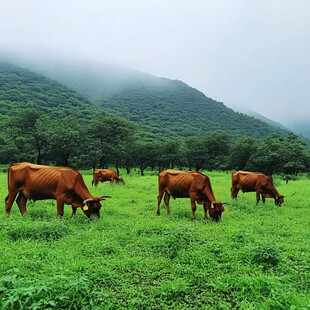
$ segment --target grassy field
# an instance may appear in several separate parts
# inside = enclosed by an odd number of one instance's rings
[[[280,193],[286,196],[284,206],[276,207],[270,198],[264,205],[255,206],[255,193],[239,194],[239,201],[230,201],[230,173],[208,171],[217,200],[230,203],[223,214],[221,223],[204,222],[202,206],[197,206],[196,221],[192,221],[189,199],[171,200],[171,215],[167,215],[163,205],[160,217],[156,215],[157,173],[148,171],[142,178],[137,171],[128,176],[123,173],[126,185],[100,183],[97,189],[91,187],[91,171],[83,171],[85,181],[94,195],[111,195],[112,198],[103,203],[100,220],[89,222],[80,209],[75,218],[71,218],[71,207],[67,205],[63,219],[56,218],[56,203],[52,200],[29,202],[27,216],[21,217],[17,205],[13,205],[11,216],[7,218],[4,213],[4,199],[7,194],[7,177],[5,173],[0,174],[0,197],[3,207],[0,213],[0,240],[1,256],[0,301],[1,309],[283,309],[310,309],[310,213],[309,180],[304,177],[286,184],[279,177],[274,180]]]

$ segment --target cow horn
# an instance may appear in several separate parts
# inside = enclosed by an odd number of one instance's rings
[[[230,204],[226,202],[222,202],[223,205],[228,205]]]
[[[83,204],[84,204],[88,202],[93,201],[93,199],[91,198],[89,198],[85,200],[84,199]]]
[[[113,197],[106,195],[102,195],[104,196],[100,196],[99,199],[100,200],[105,200],[107,198],[111,198]]]
[[[211,209],[214,209],[214,202],[211,202]]]

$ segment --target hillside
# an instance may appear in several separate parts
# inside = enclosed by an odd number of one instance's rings
[[[171,80],[133,71],[104,66],[59,64],[51,62],[33,64],[33,70],[42,74],[34,73],[30,70],[2,63],[1,70],[2,82],[0,88],[0,96],[1,106],[0,111],[3,115],[10,114],[27,106],[34,106],[57,118],[68,114],[86,118],[103,110],[110,114],[117,115],[139,124],[141,129],[151,135],[178,136],[184,137],[202,135],[209,131],[222,130],[237,136],[248,135],[258,138],[263,138],[274,132],[286,135],[286,131],[269,125],[259,120],[241,113],[237,113],[223,104],[205,96],[204,94],[180,81]]]
[[[29,107],[35,108],[46,113],[52,118],[61,118],[69,114],[79,118],[90,118],[98,108],[95,104],[75,91],[54,80],[10,64],[4,62],[0,62],[0,76],[1,80],[0,87],[0,114],[5,118],[15,115],[15,113]]]
[[[271,126],[259,120],[244,114],[238,113],[227,107],[222,103],[213,100],[207,97],[202,93],[192,88],[181,82],[175,81],[171,81],[171,87],[165,88],[140,89],[120,92],[100,101],[102,105],[107,111],[120,113],[119,115],[140,124],[144,130],[152,132],[163,132],[168,135],[191,136],[202,135],[209,131],[222,130],[235,136],[249,135],[258,138],[263,138],[274,132],[284,134],[283,130]]]

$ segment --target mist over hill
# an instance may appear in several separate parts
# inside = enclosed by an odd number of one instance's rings
[[[288,131],[292,131],[299,135],[304,139],[307,144],[309,144],[310,134],[310,122],[306,121],[293,122],[286,125],[281,124],[270,119],[260,114],[255,112],[248,109],[243,109],[239,111],[241,111],[246,114],[254,117],[274,127],[282,129]]]
[[[91,117],[98,108],[96,104],[79,93],[56,81],[39,74],[33,72],[27,69],[21,68],[6,62],[0,61],[0,75],[1,79],[0,88],[0,112],[2,119],[14,116],[18,112],[22,111],[26,108],[34,108],[48,115],[52,118],[61,118],[69,114],[77,119],[86,119]]]
[[[301,121],[299,122],[293,122],[289,124],[289,128],[295,132],[299,133],[300,134],[307,139],[309,139],[310,141],[310,121]]]
[[[20,58],[10,60],[20,66],[11,70],[18,70],[23,77],[24,83],[19,80],[15,84],[11,82],[6,84],[7,90],[22,83],[30,97],[22,101],[24,105],[34,101],[39,106],[49,109],[49,113],[57,113],[57,100],[67,103],[67,113],[84,111],[90,108],[116,115],[137,123],[142,131],[155,135],[161,135],[173,137],[201,136],[210,131],[223,130],[233,136],[241,136],[248,135],[257,138],[264,138],[272,133],[277,133],[281,135],[287,135],[287,131],[282,128],[276,127],[248,115],[234,111],[223,104],[207,97],[201,92],[180,81],[157,77],[136,71],[111,65],[87,62],[57,61],[48,59],[39,61]],[[66,100],[62,97],[51,100],[46,97],[46,91],[44,87],[37,87],[35,92],[27,81],[33,79],[35,75],[41,79],[43,84],[49,80],[49,87],[50,95],[59,93],[59,86],[67,90]],[[80,102],[70,103],[70,96]]]

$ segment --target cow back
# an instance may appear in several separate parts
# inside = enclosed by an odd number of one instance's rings
[[[18,163],[10,166],[8,173],[8,183],[9,191],[19,191],[23,190],[25,195],[32,199],[38,199],[53,198],[60,192],[73,192],[75,187],[79,173],[71,168],[63,167],[54,167],[39,165],[24,162],[22,163]]]
[[[189,197],[190,192],[201,193],[205,192],[205,188],[211,189],[212,192],[210,181],[208,177],[198,172],[190,171],[181,171],[169,169],[168,170],[162,171],[159,175],[159,189],[164,190],[168,190],[166,191],[176,198]]]

